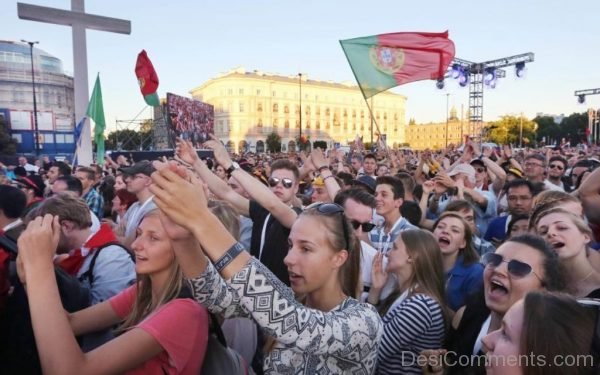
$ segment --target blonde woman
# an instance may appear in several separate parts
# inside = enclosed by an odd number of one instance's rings
[[[145,216],[137,229],[137,237],[132,245],[136,258],[137,283],[109,300],[72,314],[66,314],[61,304],[54,274],[53,258],[60,238],[61,226],[59,217],[50,215],[41,216],[31,221],[19,239],[18,275],[27,289],[31,318],[37,346],[44,374],[199,374],[205,353],[208,337],[208,315],[206,310],[191,299],[186,298],[181,268],[175,258],[174,249],[186,242],[186,232],[166,219],[164,226],[156,209]],[[75,336],[108,328],[120,324],[120,336],[89,352],[83,353],[77,343]]]
[[[266,374],[285,373],[329,374],[340,373],[373,373],[376,365],[377,348],[382,332],[382,324],[377,312],[371,305],[355,300],[360,290],[360,245],[352,231],[340,205],[332,204],[319,204],[306,209],[293,224],[288,241],[289,249],[285,262],[290,274],[291,290],[262,264],[248,253],[228,232],[207,207],[206,197],[200,184],[187,181],[178,175],[176,166],[159,166],[159,171],[153,175],[154,184],[151,188],[160,209],[175,222],[184,226],[193,233],[198,242],[198,246],[176,252],[185,274],[189,279],[195,299],[214,313],[222,313],[226,318],[234,316],[250,316],[274,342],[265,354],[263,369]],[[295,297],[300,297],[304,304],[299,303]]]

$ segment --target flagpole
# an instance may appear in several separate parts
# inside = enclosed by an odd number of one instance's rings
[[[369,110],[370,115],[372,124],[375,124],[376,130],[377,128],[377,132],[380,136],[382,134],[380,130],[377,122],[375,118],[371,107],[368,102],[367,98],[364,98],[366,104]],[[371,147],[373,144],[373,127],[371,124]],[[386,142],[384,142],[384,148],[386,152],[386,154],[389,154],[389,150],[387,146]],[[371,100],[372,100],[373,96],[370,96]],[[364,93],[363,92],[363,97],[364,97]]]

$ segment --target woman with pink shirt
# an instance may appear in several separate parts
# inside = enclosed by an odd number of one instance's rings
[[[137,283],[110,299],[72,314],[66,313],[62,307],[54,275],[53,257],[63,230],[58,216],[47,215],[32,220],[19,239],[18,271],[20,279],[27,289],[31,319],[43,372],[47,374],[199,374],[203,362],[208,339],[208,312],[189,297],[180,267],[175,257],[175,248],[189,245],[187,232],[164,218],[155,210],[146,215],[137,229],[136,238],[132,245],[136,260]],[[89,352],[83,353],[77,343],[76,336],[108,328],[118,325],[116,338]]]

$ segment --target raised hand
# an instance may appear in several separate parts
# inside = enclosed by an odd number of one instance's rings
[[[222,166],[227,169],[232,166],[232,161],[225,147],[215,136],[211,134],[210,137],[212,139],[204,143],[204,147],[210,149],[214,152],[215,160]]]
[[[44,267],[46,266],[53,267],[53,259],[59,242],[61,231],[61,227],[58,216],[53,216],[49,214],[42,217],[40,216],[30,222],[25,230],[20,236],[18,240],[19,257],[24,269],[28,273],[33,273],[39,267]]]
[[[191,230],[194,224],[201,222],[204,215],[209,212],[207,205],[207,199],[201,182],[194,176],[188,175],[189,181],[182,177],[181,168],[173,164],[164,164],[154,163],[157,171],[152,174],[153,183],[150,187],[150,191],[155,195],[154,201],[164,214],[175,223]]]
[[[371,275],[372,277],[372,283],[371,288],[381,291],[381,290],[386,283],[389,275],[384,269],[383,264],[383,260],[384,254],[378,251],[373,260]]]
[[[422,185],[423,193],[426,197],[427,196],[434,190],[435,186],[435,182],[431,180],[426,180]]]
[[[175,154],[177,158],[186,163],[192,166],[199,158],[191,142],[178,138],[176,142],[176,147]]]
[[[513,154],[510,145],[506,144],[504,145],[503,146],[503,151],[504,157],[505,159],[509,159],[511,158]]]
[[[328,166],[329,164],[325,157],[324,158],[323,151],[319,148],[315,148],[311,151],[310,158],[310,159],[316,168],[320,168],[324,166]]]

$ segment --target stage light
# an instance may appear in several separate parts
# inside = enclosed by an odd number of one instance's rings
[[[453,64],[451,72],[451,76],[453,79],[457,79],[461,75],[462,67],[458,64]]]
[[[516,76],[520,78],[524,77],[525,73],[525,64],[524,62],[520,62],[516,64],[515,65],[515,72]]]
[[[470,73],[468,69],[462,69],[461,72],[460,76],[458,77],[459,85],[462,87],[464,87],[468,85],[469,83],[469,75]]]
[[[436,83],[436,87],[441,90],[442,89],[444,88],[445,84],[444,80],[442,79],[438,79]]]
[[[497,82],[497,78],[496,69],[494,68],[487,68],[485,69],[484,80],[484,84],[492,89],[495,88]]]
[[[578,103],[580,104],[584,104],[585,102],[585,95],[579,95],[578,98]]]

